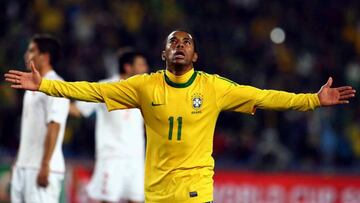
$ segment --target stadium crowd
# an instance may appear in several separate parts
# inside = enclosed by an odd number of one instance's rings
[[[22,55],[25,51],[29,39],[35,33],[51,33],[63,40],[64,58],[57,71],[68,81],[82,80],[95,81],[113,74],[116,69],[115,54],[119,47],[134,46],[139,48],[147,55],[153,71],[164,68],[160,55],[163,48],[163,40],[170,30],[177,28],[189,30],[198,42],[199,61],[196,65],[196,69],[226,77],[240,84],[247,84],[262,88],[270,88],[294,92],[315,92],[332,75],[336,86],[348,84],[359,90],[360,81],[360,3],[354,0],[344,1],[329,0],[313,1],[257,0],[197,1],[153,0],[145,1],[123,0],[119,1],[103,0],[90,1],[80,0],[71,1],[37,0],[32,1],[16,0],[0,3],[0,71],[4,73],[15,64],[17,68],[24,67]],[[235,113],[225,113],[220,117],[215,135],[214,154],[218,167],[230,167],[274,171],[343,171],[356,173],[360,167],[360,101],[355,98],[347,105],[304,113],[292,111],[285,112],[259,111],[253,116],[243,115]],[[0,157],[15,157],[19,139],[22,91],[16,91],[7,87],[5,82],[1,81],[0,96]],[[93,158],[94,146],[93,132],[95,119],[81,120],[69,118],[64,141],[64,152],[66,157],[77,158]],[[281,28],[285,33],[285,42],[275,44],[269,37],[274,28]],[[0,158],[0,162],[7,162]]]

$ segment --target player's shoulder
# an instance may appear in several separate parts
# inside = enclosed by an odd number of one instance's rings
[[[58,109],[59,108],[63,108],[65,111],[67,107],[68,109],[69,99],[60,97],[53,97],[45,94],[41,92],[37,92],[43,97],[41,98],[51,101],[59,101],[63,102],[64,105],[59,105]],[[64,79],[53,70],[52,70],[45,74],[44,78],[45,78],[49,80],[59,80],[64,81]]]
[[[196,75],[196,83],[200,83],[205,84],[208,88],[213,87],[214,87],[216,83],[215,82],[215,76],[216,75],[212,74],[202,71],[195,71]]]
[[[160,77],[158,76],[162,77],[165,73],[165,70],[163,69],[161,69],[150,73],[149,76],[154,77]]]
[[[52,70],[50,71],[49,72],[45,74],[44,78],[51,80],[65,80],[53,70]]]
[[[202,71],[196,71],[198,77],[204,78],[205,79],[212,80],[220,76],[216,74],[213,74]]]
[[[163,78],[164,76],[165,70],[161,70],[163,69],[152,72],[144,74],[143,75],[142,77],[145,79],[149,80],[153,80],[158,81],[159,78]]]
[[[195,71],[197,75],[198,76],[203,78],[208,79],[212,78],[214,75],[203,71]]]
[[[214,81],[219,79],[224,80],[224,79],[229,81],[234,82],[230,80],[217,74],[208,73],[203,71],[195,71],[197,72],[197,76],[201,77],[202,78],[210,81]]]
[[[225,77],[221,76],[217,74],[213,74],[207,73],[203,71],[197,71],[198,76],[205,80],[206,81],[210,83],[219,84],[217,83],[222,83],[234,85],[238,85],[237,83]]]
[[[120,80],[120,77],[117,75],[116,75],[109,77],[98,81],[101,83],[114,82],[116,82]]]
[[[154,82],[158,82],[162,74],[161,75],[161,71],[157,71],[155,72],[147,73],[135,75],[123,81],[126,81],[132,84],[142,85],[143,84],[149,85],[149,83]]]

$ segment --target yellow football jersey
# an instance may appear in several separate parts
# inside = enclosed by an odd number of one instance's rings
[[[214,161],[212,157],[213,139],[214,130],[218,116],[221,111],[235,111],[244,113],[253,114],[256,108],[281,110],[292,109],[303,111],[312,110],[320,104],[317,94],[296,94],[279,91],[258,89],[250,86],[239,85],[217,75],[213,75],[198,71],[192,70],[181,76],[176,76],[169,72],[164,70],[154,73],[135,76],[123,81],[110,83],[67,82],[43,80],[40,87],[40,91],[53,96],[62,96],[74,99],[96,102],[105,102],[109,110],[132,108],[139,108],[144,118],[147,136],[145,180],[145,198],[147,203],[201,203],[213,200],[213,187]]]

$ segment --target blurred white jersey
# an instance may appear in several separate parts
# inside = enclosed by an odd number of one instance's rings
[[[60,124],[60,128],[55,148],[50,161],[50,168],[51,172],[58,172],[63,173],[65,169],[64,159],[62,151],[62,145],[65,127],[69,109],[69,99],[52,97],[40,92],[26,91],[24,95],[21,125],[21,129],[20,146],[16,163],[16,166],[22,168],[30,168],[39,169],[40,167],[44,152],[44,143],[47,132],[47,124],[52,121]],[[43,77],[52,80],[61,80],[63,79],[54,72],[56,71],[50,71]]]
[[[86,117],[90,116],[94,112],[96,112],[95,140],[96,148],[96,158],[100,159],[112,157],[135,158],[144,158],[145,151],[144,130],[144,122],[140,110],[138,109],[116,110],[109,113],[104,103],[96,103],[77,101],[76,104],[82,115]],[[119,76],[114,76],[112,77],[98,82],[114,82],[120,80]]]

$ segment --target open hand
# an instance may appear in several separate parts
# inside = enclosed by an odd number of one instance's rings
[[[345,104],[349,103],[349,99],[355,96],[356,90],[355,90],[350,86],[345,86],[333,88],[331,87],[333,80],[330,76],[326,84],[322,86],[318,93],[318,95],[320,102],[321,106],[328,106],[340,104]]]
[[[4,75],[6,81],[12,83],[11,88],[21,89],[36,91],[39,90],[42,78],[39,72],[37,71],[33,62],[30,62],[31,72],[26,72],[14,70],[9,70],[9,72]]]

